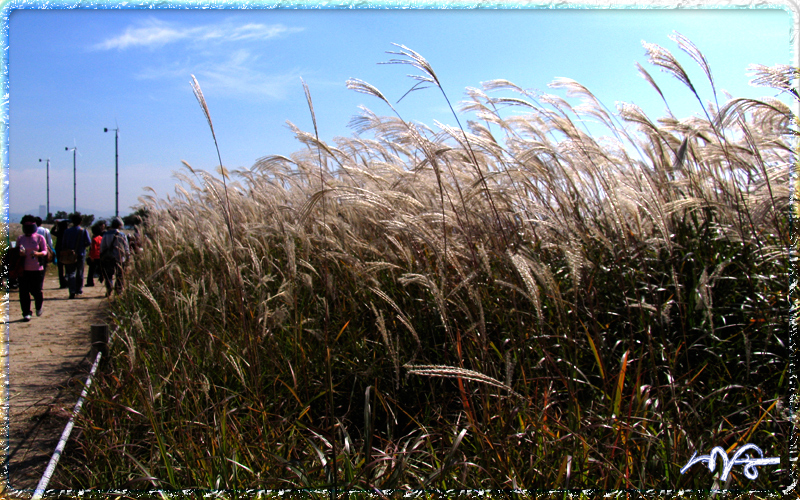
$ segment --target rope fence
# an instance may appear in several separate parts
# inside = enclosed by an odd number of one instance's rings
[[[74,408],[69,421],[62,432],[61,437],[52,455],[47,467],[30,500],[41,500],[46,490],[52,475],[57,465],[66,445],[74,425],[75,419],[79,414],[85,399],[91,386],[93,379],[104,353],[108,357],[108,349],[116,333],[116,329],[106,342],[99,326],[105,327],[104,331],[107,332],[108,327],[104,325],[92,325],[91,335],[92,345],[92,349],[97,349],[97,354],[88,376],[83,390]]]

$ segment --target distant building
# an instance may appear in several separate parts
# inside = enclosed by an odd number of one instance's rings
[[[46,205],[40,205],[39,208],[39,217],[44,220],[47,218],[47,209]]]

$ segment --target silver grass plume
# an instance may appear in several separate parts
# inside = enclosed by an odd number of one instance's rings
[[[218,157],[223,183],[226,201],[226,212],[225,217],[231,241],[233,243],[233,237],[230,216],[231,213],[225,176],[225,170],[222,164],[218,143],[215,133],[207,104],[199,84],[195,76],[192,73],[191,77],[192,79],[191,84],[193,92],[198,101],[207,120],[211,131]]]
[[[778,65],[771,67],[758,64],[748,66],[749,74],[754,77],[749,83],[754,86],[764,86],[774,88],[791,94],[795,99],[800,101],[800,94],[794,84],[800,77],[800,68],[784,65]]]
[[[670,52],[659,45],[642,41],[643,46],[647,52],[650,63],[661,68],[664,71],[672,75],[688,87],[696,95],[697,93],[687,73],[674,56]]]
[[[473,167],[478,174],[479,182],[483,185],[483,189],[496,220],[497,224],[506,247],[508,247],[508,237],[503,229],[503,224],[493,198],[484,174],[465,131],[445,91],[433,69],[432,65],[420,54],[404,45],[393,43],[393,45],[400,48],[401,52],[387,51],[388,54],[401,56],[401,59],[392,59],[384,64],[403,64],[410,65],[422,71],[425,75],[408,75],[409,77],[418,81],[400,100],[413,91],[428,87],[421,86],[427,83],[435,85],[439,89],[449,108],[463,136],[465,145]],[[456,187],[463,205],[465,205],[460,186],[456,180]],[[474,254],[474,249],[470,246],[473,253],[473,259],[477,264],[477,258]]]
[[[677,43],[680,48],[692,58],[705,73],[711,85],[711,87],[716,99],[716,89],[708,61],[702,53],[689,39],[677,32],[674,32],[674,34],[669,36],[670,39]]]
[[[462,378],[469,381],[477,382],[501,388],[506,390],[512,395],[524,399],[523,396],[515,391],[509,386],[502,382],[482,373],[467,369],[443,365],[412,365],[406,364],[402,366],[407,369],[409,374],[448,378]]]
[[[303,87],[307,102],[310,111],[315,135],[316,143],[319,144],[319,137],[317,123],[310,91],[305,81],[301,77],[301,82]],[[320,191],[323,195],[322,201],[323,205],[323,225],[325,225],[326,212],[324,195],[325,189],[325,184],[322,161],[321,149],[317,146],[320,181]]]
[[[650,74],[637,62],[636,65],[637,69],[642,77],[654,88],[661,98],[665,105],[667,111],[670,116],[674,116],[665,97],[662,91]]]

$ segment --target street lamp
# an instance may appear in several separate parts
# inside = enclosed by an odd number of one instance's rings
[[[73,150],[73,213],[77,213],[76,204],[76,158],[77,148],[76,146],[72,148],[66,147],[65,148],[66,151]]]
[[[115,132],[115,192],[115,216],[117,217],[119,216],[118,203],[118,198],[119,194],[118,187],[118,134],[119,128],[113,129]],[[104,128],[104,132],[108,132],[109,130],[108,128]]]
[[[47,216],[49,217],[50,213],[49,194],[49,168],[50,158],[46,159],[47,177]],[[39,159],[39,163],[40,162],[44,161],[41,159]]]

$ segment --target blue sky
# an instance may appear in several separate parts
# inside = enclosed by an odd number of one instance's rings
[[[693,41],[709,60],[717,87],[737,97],[776,96],[774,90],[750,87],[746,67],[751,64],[793,64],[794,51],[790,43],[793,20],[788,11],[777,9],[626,9],[361,10],[283,9],[279,10],[43,9],[40,3],[4,3],[8,31],[8,202],[11,215],[37,211],[46,199],[45,159],[50,158],[50,211],[73,209],[73,154],[64,148],[77,146],[77,203],[79,211],[104,216],[114,213],[114,133],[102,131],[119,127],[119,214],[128,214],[148,185],[162,198],[174,192],[173,172],[181,169],[181,161],[212,172],[218,162],[211,134],[189,84],[192,73],[198,78],[209,106],[225,167],[248,168],[260,157],[272,154],[288,155],[301,148],[286,125],[287,120],[308,131],[313,130],[300,78],[309,86],[322,139],[353,134],[347,125],[362,104],[379,114],[390,114],[385,105],[372,97],[346,89],[347,78],[366,80],[396,102],[413,84],[407,66],[377,64],[391,59],[392,43],[405,44],[430,60],[452,102],[461,101],[466,87],[479,87],[482,81],[503,78],[525,88],[565,95],[546,86],[557,77],[569,77],[587,86],[611,109],[616,101],[636,102],[653,117],[664,116],[663,103],[634,68],[638,61],[656,78],[676,115],[683,117],[701,112],[697,103],[684,87],[648,64],[641,41],[659,44],[676,54],[707,101],[713,98],[700,70],[668,37],[675,30]],[[407,96],[396,106],[404,118],[434,126],[434,120],[455,125],[440,94],[430,89]]]

